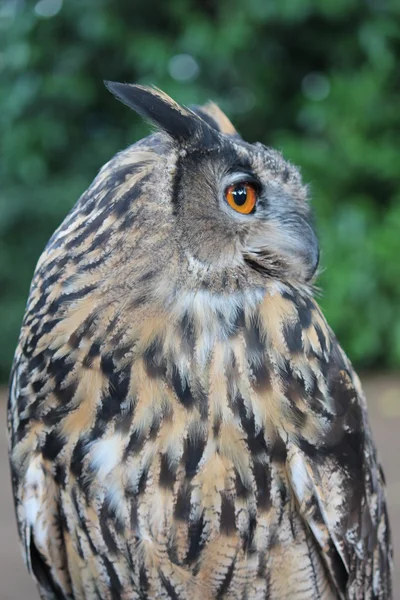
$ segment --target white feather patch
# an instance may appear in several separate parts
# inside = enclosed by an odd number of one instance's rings
[[[44,485],[44,474],[41,467],[40,456],[34,458],[27,469],[24,488],[25,488],[24,502],[23,503],[27,522],[30,526],[34,526],[36,524],[40,508],[40,500],[43,493]]]
[[[97,470],[100,477],[104,477],[110,473],[120,462],[122,450],[122,441],[120,436],[115,435],[111,437],[94,442],[91,446],[91,465],[93,469]]]
[[[40,548],[46,546],[47,532],[47,525],[42,513],[43,507],[43,502],[46,492],[45,475],[42,468],[41,457],[37,455],[30,464],[27,470],[25,479],[23,507],[25,514],[26,524],[33,530],[36,545]]]

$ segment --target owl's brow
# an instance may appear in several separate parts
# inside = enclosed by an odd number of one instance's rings
[[[226,171],[227,174],[232,176],[237,175],[243,176],[247,179],[256,183],[260,183],[259,179],[257,175],[254,170],[253,166],[248,157],[244,156],[236,156],[234,160],[228,163]]]
[[[232,143],[230,140],[221,146],[220,154],[223,159],[227,165],[228,172],[246,172],[254,174],[254,169],[248,153],[236,143]]]

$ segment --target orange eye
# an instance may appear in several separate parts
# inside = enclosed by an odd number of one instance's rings
[[[228,203],[234,210],[242,214],[248,214],[252,212],[255,206],[257,198],[256,188],[248,182],[238,182],[238,183],[228,186],[225,191],[225,196]]]

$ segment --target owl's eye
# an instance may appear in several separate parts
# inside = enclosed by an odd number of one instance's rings
[[[238,182],[227,187],[225,191],[225,197],[229,205],[236,211],[242,214],[250,214],[254,209],[257,198],[257,193],[255,188],[251,183],[245,182]]]

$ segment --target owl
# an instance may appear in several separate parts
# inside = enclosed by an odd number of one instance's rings
[[[369,426],[365,399],[357,377],[313,297],[313,283],[320,256],[306,191],[297,168],[262,143],[246,143],[215,104],[189,109],[178,104],[160,90],[138,85],[107,83],[112,93],[156,127],[156,132],[117,154],[105,165],[50,240],[36,267],[11,375],[8,419],[12,478],[18,528],[26,564],[44,600],[234,599],[238,600],[391,599],[391,545],[383,478]]]

